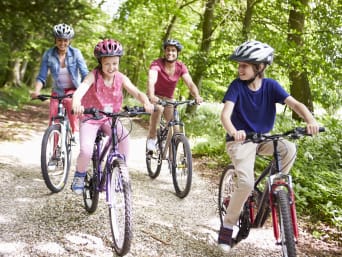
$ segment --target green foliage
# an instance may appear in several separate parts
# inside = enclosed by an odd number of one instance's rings
[[[341,122],[339,119],[331,118],[327,118],[321,121],[326,128],[326,132],[321,134],[317,137],[313,138],[306,138],[299,143],[298,154],[297,160],[292,171],[296,186],[297,207],[300,211],[311,216],[315,221],[319,221],[342,228],[342,197],[341,193],[342,169],[342,155],[341,144],[342,146]]]
[[[24,104],[28,102],[28,98],[29,94],[28,90],[24,87],[24,88],[13,87],[15,88],[7,87],[5,87],[0,89],[0,109],[10,109],[19,110],[22,106]]]

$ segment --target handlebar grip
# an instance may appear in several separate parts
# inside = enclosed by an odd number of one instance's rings
[[[38,95],[37,98],[38,99],[42,101],[48,100],[47,99],[51,96],[49,95]]]
[[[96,108],[92,107],[93,108],[85,108],[83,112],[83,114],[95,114],[97,112]]]
[[[319,127],[319,132],[325,132],[325,127]]]

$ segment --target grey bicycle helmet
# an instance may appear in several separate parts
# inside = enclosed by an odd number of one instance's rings
[[[66,24],[58,24],[53,27],[53,33],[56,38],[71,39],[74,37],[74,31],[72,27]]]
[[[104,39],[104,40],[99,42],[95,47],[94,51],[94,55],[98,60],[102,57],[109,56],[119,56],[119,57],[123,55],[123,48],[121,44],[117,41],[113,39]]]
[[[163,49],[164,49],[168,46],[175,46],[178,52],[180,52],[183,48],[183,47],[179,42],[179,41],[172,39],[168,39],[170,40],[166,40],[163,44]]]
[[[230,57],[230,59],[235,61],[242,62],[246,62],[256,64],[264,63],[270,65],[273,61],[273,57],[274,49],[267,44],[257,41],[248,41],[238,46],[234,52]]]

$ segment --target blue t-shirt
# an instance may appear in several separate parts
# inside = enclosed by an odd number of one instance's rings
[[[246,133],[250,132],[267,133],[271,131],[274,125],[276,113],[276,103],[284,104],[284,101],[289,95],[281,86],[277,81],[267,78],[263,78],[261,87],[256,91],[250,90],[246,84],[245,84],[239,79],[234,80],[230,85],[222,101],[223,102],[230,101],[235,103],[231,119],[233,124],[237,130],[245,130]]]

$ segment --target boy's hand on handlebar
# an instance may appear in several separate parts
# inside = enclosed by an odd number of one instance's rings
[[[313,123],[308,123],[306,127],[307,133],[313,135],[315,135],[319,133],[320,126],[315,122]]]
[[[240,130],[236,131],[232,136],[233,136],[235,141],[244,141],[246,138],[246,134],[244,130]]]

